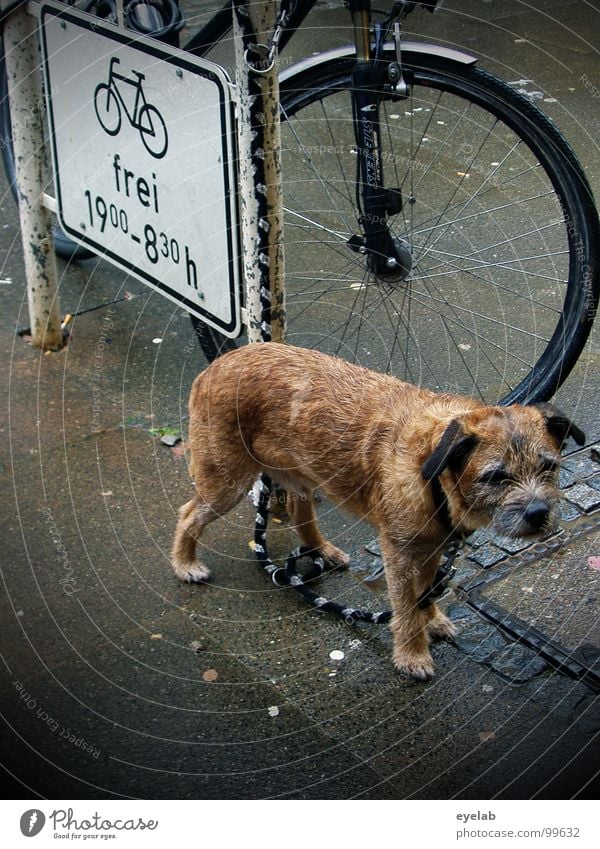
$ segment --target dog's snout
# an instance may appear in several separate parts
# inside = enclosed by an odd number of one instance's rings
[[[540,528],[548,521],[550,514],[550,507],[546,502],[541,499],[533,499],[526,508],[524,516],[527,522],[533,527]]]

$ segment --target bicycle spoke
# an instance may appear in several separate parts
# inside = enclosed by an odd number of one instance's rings
[[[537,236],[543,231],[565,223],[564,220],[549,223],[543,227],[532,230],[513,236],[509,239],[504,239],[498,242],[486,245],[460,255],[450,254],[448,251],[442,252],[454,258],[468,259],[476,253],[483,254],[508,244],[512,244],[514,241],[534,235]],[[441,251],[438,249],[436,253]],[[558,280],[556,282],[562,282]]]
[[[447,227],[479,217],[487,216],[511,209],[520,206],[524,203],[526,203],[550,196],[554,193],[550,189],[549,191],[520,200],[516,200],[509,203],[486,209],[480,212],[458,218],[453,219],[447,222],[440,223],[433,226],[419,229],[415,233],[415,235],[421,235],[437,229]]]
[[[501,166],[521,143],[519,139],[506,155],[504,160],[497,165],[492,173],[486,177],[484,181],[471,196],[462,206],[459,213],[460,216],[473,202],[480,194],[481,190],[493,176]],[[474,156],[468,168],[472,168],[475,163],[480,152],[493,131],[493,125],[489,130],[487,136],[482,141],[478,151]],[[467,179],[467,171],[459,184],[456,188],[456,193],[463,184]],[[432,245],[433,248],[444,235],[443,230],[437,237],[436,241]],[[448,211],[446,207],[444,214]],[[452,226],[450,222],[448,226]]]
[[[416,293],[425,296],[429,298],[433,301],[444,305],[459,313],[465,313],[469,315],[483,320],[489,323],[530,337],[544,343],[548,343],[549,339],[531,331],[513,324],[508,324],[504,321],[482,313],[476,312],[472,309],[449,301],[440,294],[436,297],[426,290]],[[488,342],[487,338],[482,336],[477,337],[483,341]],[[426,274],[421,280],[427,280]]]
[[[356,183],[358,160],[349,89],[338,64],[329,76],[315,68],[313,89],[308,81],[292,91],[282,151],[290,165],[285,193],[287,288],[290,321],[300,321],[295,339],[435,389],[469,393],[493,403],[513,392],[514,397],[535,397],[537,362],[553,349],[560,363],[566,295],[572,292],[573,210],[548,167],[548,156],[529,142],[527,123],[503,117],[512,106],[512,93],[504,89],[490,109],[485,93],[488,77],[476,69],[454,69],[445,76],[435,62],[431,71],[408,70],[409,99],[395,101],[382,95],[379,114],[379,134],[384,188],[400,192],[401,207],[388,225],[402,262],[395,269],[376,271],[357,212]],[[483,79],[480,98],[470,95],[459,79]],[[555,363],[546,359],[544,369],[554,369]]]
[[[313,163],[312,157],[308,151],[308,146],[301,141],[296,131],[295,126],[293,121],[288,119],[286,124],[292,133],[298,145],[298,149],[303,151],[303,157],[298,156],[299,160],[309,165],[311,173],[317,180],[328,198],[332,204],[337,215],[339,215],[350,233],[352,229],[342,215],[339,208],[333,198],[333,194],[339,194],[347,205],[352,203],[350,198],[342,193],[337,187],[328,185],[324,180],[320,172]],[[325,121],[331,135],[331,130],[327,116],[325,114]]]
[[[519,183],[527,174],[535,171],[540,168],[539,162],[508,178],[494,186],[487,189],[479,195],[480,198],[491,193],[501,191],[512,185],[514,188],[518,187]],[[461,202],[457,202],[446,206],[445,212],[452,212],[461,206]],[[437,217],[433,216],[428,219],[424,219],[420,222],[420,226],[423,227],[428,224]],[[564,223],[564,219],[563,221],[559,223]]]
[[[483,281],[488,279],[479,275],[475,275],[475,271],[491,268],[504,269],[522,275],[527,278],[543,279],[555,283],[565,283],[564,279],[550,276],[522,269],[512,267],[512,263],[519,263],[552,256],[564,256],[569,254],[565,250],[542,255],[515,259],[503,262],[487,263],[482,261],[477,265],[470,266],[460,265],[452,259],[449,254],[445,264],[441,263],[433,268],[450,265],[451,267],[444,271],[433,273],[431,267],[427,272],[427,277],[442,277],[462,272],[471,276],[475,276]],[[511,291],[516,297],[525,297],[522,293],[505,288],[505,291]],[[540,306],[545,306],[544,302],[532,300],[532,303],[536,303]],[[464,258],[458,257],[459,261]],[[526,297],[531,297],[530,293]]]
[[[320,230],[328,233],[336,237],[342,243],[347,242],[349,235],[331,229],[317,221],[306,216],[297,211],[286,206],[284,206],[284,213],[291,215],[299,219],[312,229]]]

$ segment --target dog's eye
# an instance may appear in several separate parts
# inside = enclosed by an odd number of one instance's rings
[[[498,469],[488,472],[479,478],[479,483],[490,485],[502,485],[510,483],[513,479],[507,471],[503,469]]]
[[[559,464],[555,461],[549,458],[542,459],[540,464],[542,473],[553,474],[559,471]]]

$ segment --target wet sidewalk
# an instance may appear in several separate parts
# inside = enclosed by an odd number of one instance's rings
[[[184,459],[136,424],[105,430],[18,458],[16,484],[18,514],[4,510],[5,594],[3,601],[3,713],[8,724],[4,763],[34,793],[64,798],[115,796],[186,798],[338,798],[565,797],[582,789],[597,769],[598,699],[590,685],[552,670],[539,651],[506,638],[496,626],[482,621],[465,603],[465,596],[450,594],[445,601],[460,630],[456,646],[442,644],[433,648],[437,675],[430,685],[409,684],[395,676],[390,661],[391,639],[385,626],[350,625],[309,608],[292,590],[278,590],[266,578],[249,549],[253,509],[245,504],[206,534],[215,580],[208,586],[180,586],[166,562],[175,510],[188,488]],[[541,631],[570,649],[597,635],[597,573],[587,564],[598,538],[586,535],[536,564],[531,575],[523,565],[505,579],[508,589],[498,601],[512,616],[541,620]],[[358,549],[351,573],[326,578],[326,594],[346,603],[379,609],[387,604],[376,581],[364,582],[367,557],[373,568],[378,558]],[[471,563],[489,543],[482,543],[459,567],[459,584],[487,573]],[[271,548],[282,554],[292,546],[291,534],[274,525]]]
[[[435,645],[436,679],[425,685],[402,682],[391,667],[391,637],[386,626],[351,625],[308,607],[294,591],[270,584],[251,551],[254,509],[246,502],[207,531],[205,543],[214,578],[206,587],[181,585],[167,562],[177,509],[190,495],[184,444],[164,445],[161,435],[186,435],[187,394],[193,378],[205,364],[185,315],[136,281],[95,260],[61,266],[61,311],[75,314],[70,345],[59,354],[41,355],[16,333],[28,323],[16,211],[2,181],[0,356],[5,407],[0,448],[2,569],[2,762],[19,797],[78,798],[135,798],[470,799],[593,796],[598,765],[598,667],[600,583],[600,505],[598,328],[556,400],[587,433],[588,446],[566,460],[561,480],[564,492],[561,532],[551,541],[524,549],[489,534],[477,534],[461,554],[453,588],[443,601],[460,630],[456,645]],[[448,39],[482,53],[505,57],[504,77],[515,67],[566,101],[553,106],[562,127],[567,112],[597,124],[598,114],[580,78],[594,58],[578,36],[557,46],[555,28],[540,15],[523,16],[517,3],[494,11],[498,33],[465,17],[455,18]],[[353,556],[350,572],[324,578],[324,592],[337,600],[375,610],[387,606],[373,530],[321,504],[323,528]],[[597,148],[563,128],[576,144],[596,193],[600,197],[600,161]],[[548,3],[555,15],[576,17],[587,36],[597,22],[583,3]],[[268,535],[273,555],[282,556],[296,544],[285,523],[271,523]],[[535,38],[544,48],[524,57],[515,38]],[[422,32],[437,32],[441,22],[421,16]],[[560,46],[570,73],[549,57]],[[322,13],[327,23],[336,12],[325,2]]]

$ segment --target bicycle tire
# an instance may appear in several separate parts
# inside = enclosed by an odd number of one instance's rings
[[[592,326],[600,287],[598,249],[600,230],[592,193],[574,153],[555,126],[537,107],[502,81],[480,69],[424,53],[403,54],[403,74],[412,91],[408,99],[382,104],[383,168],[395,173],[386,186],[403,186],[404,208],[391,222],[398,237],[410,243],[414,270],[404,282],[368,281],[364,258],[348,249],[348,239],[356,233],[355,157],[349,90],[354,59],[348,56],[310,67],[282,82],[282,168],[284,189],[288,341],[327,351],[432,389],[477,396],[487,403],[533,402],[548,399],[566,378],[581,352]],[[446,207],[432,207],[446,192]],[[437,266],[427,259],[435,252]],[[332,256],[339,264],[327,264]]]
[[[122,118],[121,108],[117,96],[109,84],[103,83],[97,86],[94,93],[94,108],[99,122],[103,130],[110,136],[116,136],[121,128]],[[100,97],[105,95],[105,101],[99,106]],[[107,116],[111,117],[115,116],[114,120],[106,121]],[[109,106],[114,102],[114,107]]]
[[[168,146],[168,137],[165,122],[157,108],[150,104],[145,104],[140,110],[138,118],[138,127],[143,144],[149,153],[156,158],[162,158],[166,153]],[[148,140],[156,141],[161,142],[155,146]],[[160,133],[155,131],[156,126],[160,127]]]

